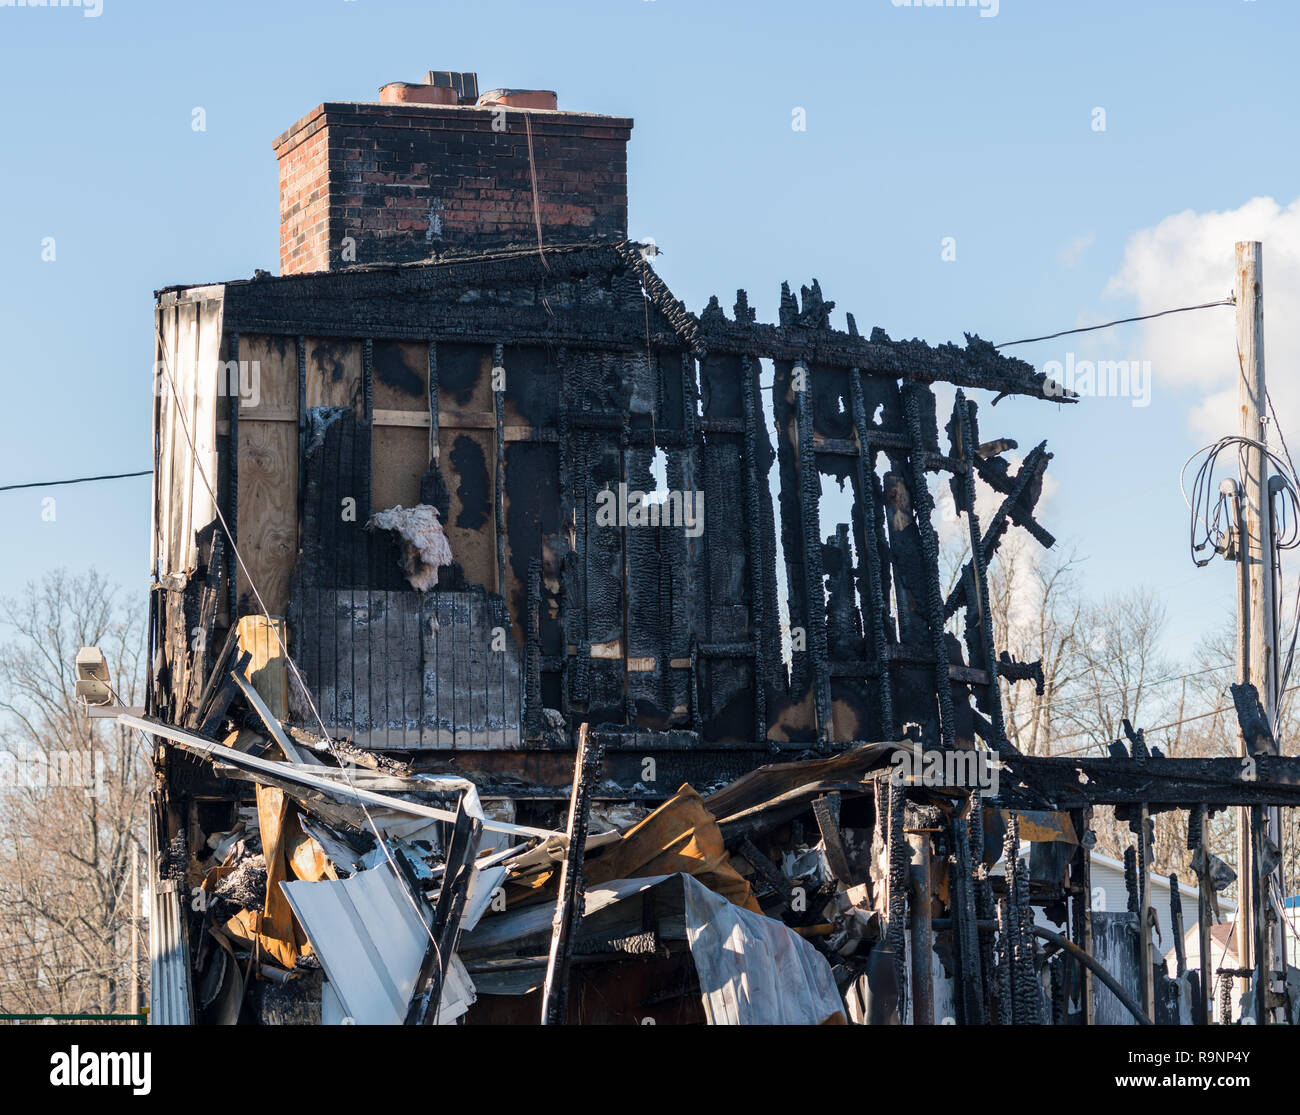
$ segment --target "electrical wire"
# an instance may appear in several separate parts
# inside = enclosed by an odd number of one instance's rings
[[[1278,684],[1279,691],[1285,691],[1289,683],[1293,665],[1297,643],[1297,634],[1300,634],[1300,582],[1298,580],[1295,605],[1293,611],[1291,637]],[[1293,477],[1297,475],[1287,442],[1270,394],[1266,389],[1265,396],[1274,427],[1278,433],[1282,448]],[[1281,574],[1281,563],[1279,559],[1275,564],[1280,580]],[[1280,598],[1280,591],[1275,593],[1275,601]]]
[[[1179,473],[1180,491],[1190,512],[1189,545],[1193,562],[1199,567],[1207,566],[1215,555],[1227,551],[1223,539],[1232,527],[1229,495],[1219,490],[1216,480],[1216,470],[1220,456],[1229,448],[1237,448],[1239,474],[1244,471],[1244,450],[1249,447],[1261,451],[1286,483],[1280,519],[1284,526],[1274,543],[1280,551],[1300,547],[1300,485],[1290,465],[1260,441],[1238,435],[1225,437],[1190,454]],[[1190,497],[1185,481],[1188,468],[1203,455],[1193,481]],[[1213,552],[1203,560],[1197,555],[1208,548]],[[1212,518],[1209,510],[1213,506]]]
[[[1235,710],[1233,705],[1218,706],[1207,712],[1194,715],[1143,730],[1145,735],[1153,732],[1162,731],[1222,713]],[[1123,742],[1117,739],[1108,741],[1096,740],[1082,746],[1058,752],[1052,751],[1048,757],[1064,757],[1080,753],[1095,747],[1102,747],[1112,742]],[[1085,733],[1077,732],[1054,738],[1055,739],[1066,739],[1077,738]],[[1294,686],[1283,693],[1295,692],[1300,686]]]
[[[1082,695],[1052,702],[1052,710],[1123,694],[1129,691],[1142,690],[1229,668],[1235,663],[1227,662],[1223,664],[1176,675],[1168,675],[1149,681],[1145,681],[1128,686],[1123,686],[1099,693]],[[1105,664],[1100,662],[1098,666]]]
[[[153,475],[153,469],[133,472],[92,476],[61,480],[13,484],[0,486],[0,491],[6,491],[67,485]]]
[[[1150,320],[1173,314],[1227,305],[1235,305],[1235,296],[1230,298],[1196,305],[1174,308],[1154,313],[1121,319],[1091,326],[1065,330],[1050,334],[1003,343],[993,346],[997,349],[1104,329],[1123,324]]]

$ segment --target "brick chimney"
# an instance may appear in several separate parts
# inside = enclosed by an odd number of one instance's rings
[[[325,103],[313,109],[274,142],[280,173],[281,270],[284,275],[371,263],[419,261],[444,248],[488,249],[509,244],[536,244],[538,215],[544,244],[558,244],[598,237],[625,240],[627,232],[626,147],[632,126],[631,119],[558,110],[555,93],[538,90],[497,89],[480,96],[473,73],[430,72],[422,83],[393,82],[381,89],[379,103]]]

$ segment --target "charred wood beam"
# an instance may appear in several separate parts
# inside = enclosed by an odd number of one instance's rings
[[[432,1025],[436,1023],[445,977],[446,967],[455,951],[460,932],[461,919],[482,833],[482,825],[465,810],[463,797],[457,810],[438,899],[430,932],[430,942],[415,985],[418,990],[409,1005],[406,1021],[407,1025]],[[418,896],[420,887],[409,888]]]
[[[1000,936],[1005,936],[1006,975],[1002,982],[1006,999],[1001,1019],[1003,1023],[1030,1024],[1038,1020],[1031,1016],[1026,967],[1032,967],[1032,951],[1026,951],[1023,935],[1024,923],[1022,912],[1029,899],[1026,876],[1021,872],[1019,827],[1017,813],[1011,812],[1008,817],[1003,846],[1004,879],[1006,890]]]
[[[602,744],[599,736],[589,731],[588,725],[584,723],[579,728],[566,838],[567,848],[560,875],[546,975],[543,988],[541,1024],[546,1025],[563,1025],[566,1017],[569,969],[572,953],[574,924],[581,921],[584,911],[585,885],[582,879],[586,840],[590,816],[591,794],[599,775]]]
[[[997,908],[987,867],[984,862],[985,835],[983,828],[983,807],[969,816],[968,827],[970,842],[970,861],[973,873],[974,906],[979,929],[978,946],[979,965],[982,976],[980,995],[981,1010],[985,1021],[994,1019],[995,959],[995,926],[986,928],[990,922],[995,922]]]
[[[911,910],[910,931],[912,982],[912,1021],[914,1025],[934,1025],[933,964],[934,935],[931,924],[931,886],[930,879],[931,857],[930,837],[928,831],[908,831],[907,837],[910,860],[908,872],[909,896]]]
[[[1138,918],[1138,950],[1139,988],[1144,1011],[1151,1018],[1155,1018],[1155,980],[1152,966],[1153,956],[1152,927],[1151,921],[1153,914],[1150,901],[1150,870],[1154,841],[1153,824],[1145,803],[1138,807],[1130,821],[1130,827],[1136,838],[1134,861],[1135,894],[1131,892],[1130,897],[1134,899]]]
[[[1074,891],[1070,906],[1073,940],[1085,953],[1092,954],[1092,925],[1090,905],[1092,892],[1091,873],[1091,847],[1096,841],[1090,829],[1092,819],[1090,808],[1074,811],[1071,817],[1076,832],[1081,838],[1073,856],[1069,872],[1069,882]],[[1076,985],[1080,1002],[1083,1025],[1092,1025],[1094,1016],[1093,990],[1091,969],[1075,957],[1077,972]]]
[[[1176,959],[1176,975],[1180,977],[1185,975],[1187,971],[1186,944],[1184,937],[1184,923],[1181,899],[1180,883],[1176,872],[1169,875],[1170,893],[1170,912]]]
[[[1269,921],[1270,912],[1268,898],[1271,885],[1270,870],[1266,867],[1267,815],[1264,807],[1256,805],[1250,809],[1250,844],[1252,885],[1249,892],[1252,906],[1250,927],[1253,932],[1252,955],[1255,1002],[1255,1017],[1258,1024],[1263,1025],[1271,1021],[1272,1015],[1270,999],[1275,970],[1278,966],[1279,958],[1271,956]],[[1285,976],[1285,958],[1281,958],[1282,975]]]
[[[505,420],[504,407],[505,391],[503,346],[498,343],[493,348],[492,384],[494,404],[495,430],[494,511],[496,553],[496,592],[503,594],[506,590],[506,573],[505,456]],[[502,377],[498,383],[498,376]]]
[[[1255,780],[1244,780],[1240,758],[1231,757],[1209,759],[1044,757],[1017,755],[1005,757],[1000,796],[1009,804],[1024,788],[1052,802],[1055,809],[1071,809],[1091,805],[1137,805],[1148,802],[1152,812],[1207,804],[1214,807],[1264,805],[1300,806],[1300,756],[1263,756],[1255,759]]]
[[[755,845],[749,836],[740,839],[736,846],[736,850],[754,869],[759,878],[764,882],[776,893],[784,908],[789,906],[791,895],[790,884],[778,867]]]
[[[976,664],[976,649],[982,650],[983,667],[986,673],[983,708],[998,741],[1005,741],[1005,726],[998,675],[999,666],[994,645],[993,617],[988,595],[988,565],[983,553],[981,528],[976,503],[974,463],[976,459],[976,426],[975,409],[959,388],[956,396],[953,433],[957,435],[955,447],[967,467],[963,475],[954,479],[952,486],[959,510],[966,514],[972,554],[965,582],[967,590],[967,643],[972,667]]]
[[[986,1023],[982,993],[984,979],[981,967],[979,930],[971,858],[971,823],[982,824],[977,798],[972,798],[975,808],[966,816],[955,816],[949,828],[954,853],[951,894],[957,945],[959,992],[958,998],[962,1012],[962,1022],[966,1025],[982,1025]]]
[[[797,429],[797,462],[802,550],[807,632],[807,655],[812,658],[815,715],[817,738],[822,748],[829,747],[833,734],[824,578],[821,544],[819,510],[821,481],[812,444],[813,436],[812,369],[802,360],[792,371]]]
[[[234,699],[239,694],[240,689],[233,675],[245,676],[251,663],[251,654],[245,650],[234,662],[232,672],[224,672],[218,676],[214,669],[213,680],[220,678],[220,682],[203,704],[199,706],[199,720],[195,729],[198,735],[213,737],[224,720]],[[236,635],[236,628],[232,627],[230,632],[231,640]]]
[[[237,625],[233,622],[228,629],[220,651],[210,667],[204,686],[189,716],[181,726],[188,728],[195,728],[207,720],[207,712],[215,694],[229,679],[226,667],[237,645]],[[221,711],[224,716],[224,707]]]
[[[716,320],[705,323],[698,336],[708,352],[768,357],[777,360],[806,360],[841,368],[858,368],[864,372],[926,384],[943,381],[957,386],[1051,399],[1055,398],[1046,388],[1047,377],[1023,361],[999,355],[992,344],[968,333],[965,349],[951,344],[932,346],[920,341],[893,341],[881,329],[874,329],[869,339],[828,328],[811,328],[799,325],[744,324]]]
[[[1198,803],[1189,813],[1187,846],[1193,853],[1192,868],[1196,872],[1198,889],[1198,943],[1199,981],[1197,1004],[1199,1015],[1196,1021],[1202,1025],[1209,1025],[1211,1020],[1211,997],[1212,981],[1209,960],[1212,946],[1211,925],[1211,904],[1218,905],[1209,872],[1209,855],[1207,835],[1208,819],[1206,805]]]
[[[955,747],[954,710],[948,672],[949,662],[944,632],[945,616],[938,570],[939,562],[938,540],[933,524],[934,501],[918,458],[912,456],[911,496],[925,564],[925,607],[935,658],[935,687],[939,704],[941,743],[947,749]],[[919,385],[907,384],[903,392],[904,412],[914,444],[920,447],[925,441],[922,430]]]
[[[540,738],[543,728],[543,714],[541,688],[542,661],[539,630],[541,583],[541,558],[532,558],[530,562],[527,595],[525,679],[525,728],[528,739]]]
[[[1041,529],[1032,517],[1032,510],[1041,491],[1042,477],[1052,457],[1046,450],[1044,441],[1030,452],[1022,463],[1010,490],[994,515],[977,551],[986,565],[992,560],[1010,524],[1021,525],[1048,548],[1055,543],[1055,538]],[[945,619],[951,617],[960,605],[963,592],[960,582],[950,594],[944,606]]]
[[[822,840],[828,864],[837,881],[845,887],[853,886],[855,881],[841,838],[838,821],[832,799],[838,800],[838,795],[828,795],[817,798],[811,805]]]
[[[759,433],[762,429],[762,412],[758,402],[758,371],[755,363],[745,357],[741,367],[742,404],[744,411],[744,440],[746,552],[750,586],[751,631],[755,633],[753,649],[754,699],[754,731],[759,738],[767,735],[767,720],[766,699],[768,675],[762,642],[770,621],[774,626],[779,619],[767,615],[766,571],[768,563],[761,535]],[[768,447],[768,443],[764,432],[763,446]]]
[[[995,490],[1004,495],[1012,494],[1019,486],[1022,473],[1018,471],[1014,479],[1008,476],[1005,462],[999,457],[991,458],[978,453],[973,464],[979,476]],[[1010,512],[1013,522],[1029,532],[1045,548],[1051,548],[1055,543],[1055,537],[1020,508],[1013,505]],[[1009,447],[1014,448],[1016,443],[1012,442]],[[994,466],[995,460],[1001,467]]]
[[[888,811],[882,811],[882,820],[886,821],[888,868],[887,899],[888,921],[883,940],[895,966],[895,979],[899,994],[898,1015],[901,1019],[905,1013],[902,999],[906,992],[906,943],[907,877],[909,850],[904,830],[905,794],[902,788],[886,780],[878,783],[886,796]]]
[[[466,258],[442,257],[435,266],[382,265],[349,269],[347,273],[277,277],[225,284],[225,327],[232,331],[417,340],[448,339],[493,343],[573,343],[579,337],[604,350],[645,350],[645,316],[625,311],[601,313],[554,288],[575,287],[590,276],[606,274],[637,282],[665,325],[651,329],[651,345],[731,354],[794,361],[801,359],[924,383],[943,381],[960,386],[1062,401],[1047,390],[1047,378],[1026,362],[1000,354],[991,343],[967,334],[965,347],[892,340],[878,328],[869,339],[828,327],[829,302],[819,297],[816,285],[806,293],[803,312],[783,313],[781,325],[758,324],[750,320],[727,321],[720,311],[693,315],[675,298],[633,244],[577,245],[547,252],[547,282],[554,290],[545,307],[525,298],[536,284],[540,265],[536,253],[505,252]],[[519,291],[520,297],[508,314],[509,334],[502,338],[500,306],[469,306],[460,301],[463,292],[485,288]]]
[[[889,667],[889,645],[885,629],[886,609],[883,589],[882,566],[876,520],[876,479],[873,468],[874,452],[872,438],[874,433],[868,425],[860,371],[856,367],[850,372],[851,406],[858,451],[857,463],[858,501],[861,524],[857,541],[860,569],[866,568],[865,578],[859,575],[859,597],[868,611],[876,668],[880,677],[879,694],[880,721],[885,735],[892,736],[896,730],[893,709],[892,682]]]

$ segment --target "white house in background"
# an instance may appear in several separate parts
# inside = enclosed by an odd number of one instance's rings
[[[1099,912],[1123,912],[1129,908],[1123,861],[1094,851],[1091,856],[1092,909]],[[1158,932],[1153,933],[1153,943],[1159,952],[1167,955],[1169,975],[1174,975],[1176,958],[1171,907],[1172,890],[1167,876],[1151,873],[1148,878],[1150,904],[1156,912]],[[1187,956],[1187,968],[1199,968],[1199,922],[1198,889],[1180,878],[1179,886],[1185,941],[1189,942]],[[1219,909],[1225,933],[1235,918],[1236,905],[1219,895]],[[1218,948],[1213,953],[1214,966],[1219,966]]]
[[[1123,861],[1095,851],[1090,856],[1091,888],[1091,910],[1102,913],[1122,913],[1129,908]],[[1148,880],[1150,904],[1156,913],[1158,932],[1153,932],[1153,944],[1158,952],[1169,954],[1169,975],[1175,974],[1174,961],[1175,955],[1171,906],[1171,888],[1168,877],[1152,873]],[[1180,879],[1179,886],[1185,937],[1195,937],[1199,922],[1198,889]],[[1236,904],[1219,896],[1220,918],[1230,925],[1235,917]],[[1042,907],[1035,907],[1035,922],[1046,928],[1059,930],[1059,926],[1045,918]],[[1188,952],[1188,968],[1199,967],[1198,953]],[[992,875],[1002,874],[1003,864],[1000,860],[991,870]],[[1030,852],[1030,843],[1022,842],[1021,855],[1026,858]],[[1218,963],[1217,950],[1213,959]]]
[[[1091,879],[1093,891],[1093,910],[1120,912],[1127,910],[1128,902],[1123,861],[1093,851],[1091,858]],[[1167,875],[1151,874],[1148,881],[1151,907],[1155,910],[1159,934],[1153,933],[1153,944],[1158,952],[1163,953],[1168,974],[1172,977],[1177,973],[1177,958],[1173,935],[1173,918],[1171,908],[1172,889]],[[1211,971],[1226,965],[1235,965],[1235,938],[1230,937],[1236,918],[1236,904],[1219,895],[1220,922],[1211,925]],[[1189,970],[1200,970],[1198,888],[1180,879],[1179,888],[1183,919],[1186,965]],[[1213,1019],[1219,1021],[1219,1004],[1216,983],[1212,983],[1211,1009]]]

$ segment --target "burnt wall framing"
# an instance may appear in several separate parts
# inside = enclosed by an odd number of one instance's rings
[[[964,348],[904,342],[833,329],[819,286],[783,292],[779,325],[759,324],[743,290],[729,319],[714,299],[698,318],[676,301],[634,245],[588,245],[536,254],[517,252],[228,284],[221,289],[227,348],[283,368],[284,386],[269,414],[229,405],[222,504],[231,522],[258,536],[244,473],[262,463],[239,438],[276,420],[292,424],[293,519],[280,550],[284,587],[267,606],[289,616],[293,652],[315,693],[334,693],[333,726],[346,731],[362,702],[382,729],[373,746],[428,746],[447,734],[409,716],[411,681],[370,653],[342,652],[339,615],[370,616],[408,590],[393,535],[365,529],[371,513],[400,501],[437,506],[456,559],[433,592],[479,592],[500,617],[523,702],[517,747],[543,755],[559,749],[543,710],[556,710],[569,730],[582,721],[618,726],[691,779],[714,783],[776,751],[833,750],[851,741],[912,735],[929,746],[1006,748],[987,600],[987,563],[1011,524],[1051,541],[1032,516],[1048,455],[1039,448],[1019,470],[977,443],[973,405],[960,395],[942,448],[931,382],[1046,397],[1044,378],[973,337]],[[932,477],[949,477],[976,556],[947,601],[939,593]],[[1005,497],[983,535],[973,507],[977,480]],[[485,721],[466,747],[500,746],[515,728]],[[376,647],[413,644],[401,620],[384,621]],[[965,615],[965,645],[944,629],[958,610]],[[244,586],[226,613],[258,610]],[[659,505],[635,496],[667,488]],[[348,686],[323,675],[348,669]]]

